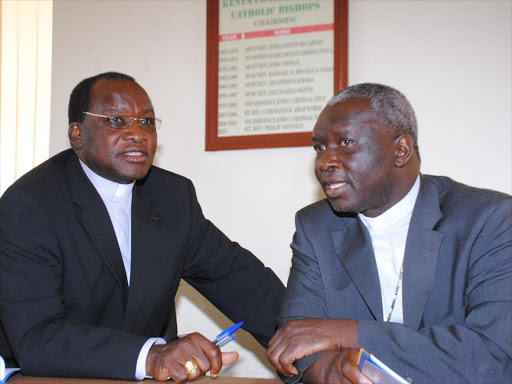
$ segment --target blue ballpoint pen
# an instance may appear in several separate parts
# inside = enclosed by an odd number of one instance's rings
[[[234,333],[233,335],[224,337],[223,339],[216,342],[214,343],[220,348],[221,348],[230,342],[234,340],[236,340],[237,337]]]
[[[217,336],[212,342],[215,344],[220,348],[230,342],[236,339],[236,335],[234,333],[243,325],[243,321],[229,327],[218,335]]]
[[[243,321],[229,327],[218,335],[217,336],[212,342],[220,348],[224,346],[230,342],[234,340],[236,340],[237,336],[234,333],[243,325]],[[168,378],[172,380],[172,376],[168,376],[170,377]]]

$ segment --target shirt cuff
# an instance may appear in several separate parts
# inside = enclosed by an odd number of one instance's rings
[[[135,376],[135,379],[139,381],[146,379],[146,364],[147,356],[151,347],[155,344],[166,344],[165,340],[162,338],[149,338],[145,343],[141,349],[137,361]]]

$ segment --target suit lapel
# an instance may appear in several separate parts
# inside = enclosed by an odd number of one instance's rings
[[[375,318],[380,321],[383,318],[380,286],[377,268],[374,253],[369,234],[363,228],[358,218],[343,218],[342,220],[345,226],[342,230],[332,232],[332,238],[338,257],[363,299]]]
[[[131,280],[125,322],[123,329],[127,332],[130,332],[144,299],[152,275],[152,271],[159,265],[157,261],[158,257],[158,250],[162,251],[157,245],[158,240],[163,227],[163,221],[161,215],[151,209],[151,199],[144,193],[140,187],[136,184],[133,189],[132,206],[132,225],[131,229],[132,235]]]
[[[84,229],[88,234],[106,264],[116,279],[120,287],[125,305],[128,297],[128,287],[126,275],[121,254],[114,229],[107,210],[100,196],[81,168],[77,156],[73,155],[66,165],[66,170],[69,181],[72,199],[77,208],[77,217]]]
[[[405,324],[415,329],[419,329],[425,306],[434,283],[439,248],[444,237],[442,233],[432,230],[442,216],[439,206],[439,193],[436,187],[429,180],[422,176],[420,190],[412,216],[407,238],[405,252],[403,282],[403,290],[404,325]]]

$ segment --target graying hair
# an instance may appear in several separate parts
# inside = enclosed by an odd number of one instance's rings
[[[330,106],[350,100],[355,99],[364,99],[370,101],[372,110],[376,113],[377,117],[383,121],[391,129],[410,134],[414,142],[414,147],[418,153],[417,122],[414,111],[406,97],[399,91],[391,87],[380,84],[372,83],[363,83],[354,85],[341,90],[328,101],[327,105]]]

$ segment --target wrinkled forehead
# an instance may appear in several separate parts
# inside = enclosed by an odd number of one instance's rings
[[[313,130],[312,137],[313,143],[318,142],[337,142],[341,138],[346,138],[358,141],[360,143],[371,143],[386,142],[386,145],[393,136],[392,131],[386,128],[386,124],[383,123],[372,109],[370,100],[355,100],[345,101],[331,106],[327,106],[322,112]]]
[[[357,120],[357,121],[368,120],[375,120],[376,116],[372,109],[371,101],[367,99],[351,99],[332,105],[328,105],[324,108],[319,117],[315,128],[331,128],[349,125],[350,122]]]
[[[109,110],[116,111],[136,111],[134,112],[153,110],[151,101],[144,89],[137,82],[126,80],[107,80],[103,79],[96,82],[91,89],[91,98],[90,103],[91,109],[101,110],[103,113]]]
[[[361,115],[368,114],[373,112],[373,107],[372,103],[370,99],[362,98],[351,98],[335,104],[331,105],[332,109],[330,110],[334,113],[337,114],[341,117],[348,115]]]

